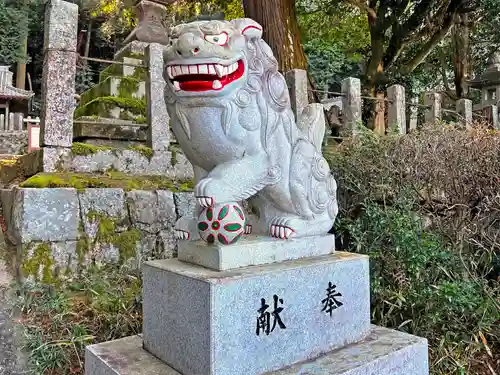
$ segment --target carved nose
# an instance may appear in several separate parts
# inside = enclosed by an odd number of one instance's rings
[[[181,36],[178,41],[178,45],[177,54],[183,57],[189,57],[194,56],[200,52],[200,45],[201,39],[193,34],[192,33],[188,33]]]

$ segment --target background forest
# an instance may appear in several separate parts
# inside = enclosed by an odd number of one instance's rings
[[[445,90],[453,98],[474,96],[464,84],[465,80],[484,69],[487,58],[500,44],[500,35],[497,31],[500,26],[500,0],[443,0],[420,1],[398,0],[285,0],[274,1],[256,0],[219,0],[197,1],[184,0],[170,6],[171,19],[167,22],[174,23],[191,20],[201,14],[230,19],[247,15],[266,25],[265,37],[274,49],[283,70],[308,67],[314,85],[320,90],[340,91],[339,83],[344,77],[353,76],[362,77],[365,89],[374,93],[395,82],[402,84],[410,94],[422,92],[429,89]],[[39,94],[42,69],[43,21],[44,0],[0,0],[0,60],[8,64],[27,63],[27,71],[30,75],[33,89]],[[80,28],[79,53],[90,57],[111,58],[133,27],[135,20],[132,8],[125,5],[123,0],[74,0],[80,7]],[[101,66],[97,63],[91,63],[78,69],[77,92],[85,91],[96,78]],[[23,51],[27,43],[27,54]]]

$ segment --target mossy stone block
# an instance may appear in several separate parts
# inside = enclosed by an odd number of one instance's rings
[[[137,117],[145,117],[147,110],[145,98],[138,99],[136,98],[128,98],[109,96],[96,98],[77,109],[74,114],[74,118],[89,116],[94,116],[118,119],[131,120]]]
[[[58,241],[77,240],[79,236],[79,232],[78,225],[80,214],[79,204],[76,189],[72,188],[41,189],[25,188],[16,188],[14,202],[12,208],[12,215],[14,227],[14,235],[17,241],[24,244],[36,241]]]

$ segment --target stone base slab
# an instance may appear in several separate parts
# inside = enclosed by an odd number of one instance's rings
[[[255,375],[279,369],[291,363],[295,363],[361,340],[370,332],[370,302],[368,257],[353,253],[337,252],[330,255],[236,269],[228,271],[215,271],[177,260],[165,260],[146,262],[143,268],[144,291],[143,296],[143,336],[145,349],[184,375],[232,375],[236,374]]]
[[[381,327],[372,326],[371,333],[365,340],[328,353],[312,360],[296,364],[286,368],[266,375],[297,375],[301,374],[320,375],[429,375],[427,340],[411,335]],[[139,335],[86,347],[86,375],[182,375],[165,364],[142,348],[142,337]],[[232,375],[245,375],[235,371]],[[196,362],[196,357],[191,359]]]
[[[335,248],[335,237],[330,235],[284,240],[268,237],[251,235],[245,237],[236,244],[227,246],[220,244],[214,244],[210,245],[201,240],[195,241],[181,241],[179,244],[179,260],[220,271],[250,266],[261,265],[297,259],[330,254],[334,252]]]

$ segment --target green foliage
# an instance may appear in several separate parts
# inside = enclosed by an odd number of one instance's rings
[[[28,31],[28,26],[26,20],[26,13],[17,2],[13,3],[5,0],[0,0],[0,65],[10,65],[24,59],[24,55],[22,49],[22,42]]]
[[[76,74],[75,85],[75,89],[77,93],[82,93],[92,88],[93,86],[93,74],[92,70],[89,65],[82,65],[80,69],[77,69]]]
[[[308,1],[298,0],[297,5],[298,19],[305,52],[308,58],[309,69],[319,89],[340,90],[339,83],[348,76],[358,76],[362,74],[361,65],[370,46],[370,35],[366,16],[355,8],[338,5],[341,11],[330,11],[329,6],[326,1]]]
[[[432,127],[404,136],[391,135],[380,137],[368,130],[363,131],[357,139],[343,143],[328,153],[331,165],[338,181],[341,213],[336,224],[336,234],[343,239],[343,247],[347,250],[369,255],[371,268],[372,319],[375,324],[399,329],[430,339],[431,374],[484,374],[488,372],[487,363],[495,363],[488,353],[500,351],[499,310],[500,292],[498,259],[500,255],[500,244],[496,239],[500,229],[496,212],[498,206],[496,177],[500,162],[498,151],[500,140],[497,133],[481,129],[465,132],[449,126]]]

